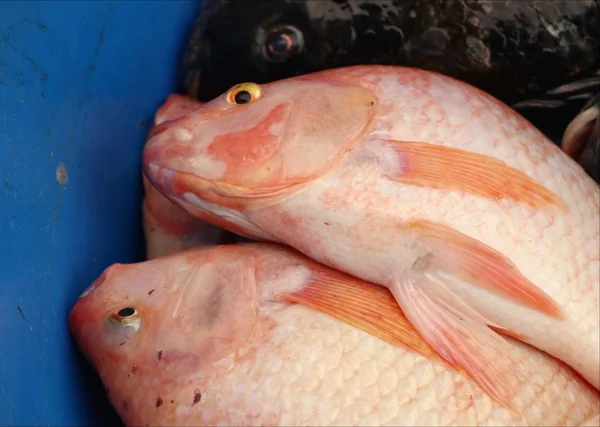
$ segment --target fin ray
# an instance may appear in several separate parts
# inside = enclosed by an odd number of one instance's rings
[[[434,267],[453,275],[475,286],[482,288],[552,317],[562,320],[563,316],[560,308],[556,302],[521,273],[512,261],[499,252],[485,244],[464,234],[445,226],[428,221],[414,221],[407,226],[418,233],[420,239],[431,252],[429,263]]]
[[[427,344],[406,317],[390,292],[387,288],[357,279],[330,269],[313,267],[313,276],[310,283],[299,291],[289,294],[278,296],[279,300],[301,304],[349,324],[392,344],[400,345],[415,351],[429,358],[433,358],[443,362],[439,355]]]
[[[391,291],[411,322],[431,346],[455,368],[465,370],[488,395],[507,409],[521,415],[514,406],[511,398],[515,393],[520,375],[509,359],[510,349],[505,340],[488,326],[486,319],[474,310],[468,307],[461,298],[451,292],[440,282],[423,273],[409,274],[393,285]]]
[[[567,205],[552,191],[539,184],[524,173],[500,160],[490,156],[446,146],[420,142],[386,140],[388,144],[394,150],[402,170],[388,174],[391,179],[405,184],[459,192],[480,196],[487,199],[497,201],[505,198],[540,209],[552,204],[564,211],[568,210]]]

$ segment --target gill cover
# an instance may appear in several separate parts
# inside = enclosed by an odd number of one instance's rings
[[[189,114],[174,121],[163,124],[163,128],[152,137],[145,149],[144,162],[146,169],[152,165],[182,173],[177,179],[180,192],[192,190],[197,193],[206,187],[231,196],[267,195],[282,188],[308,181],[324,174],[354,145],[371,122],[376,108],[376,95],[362,86],[324,82],[286,80],[265,85],[249,94],[240,105],[234,101],[242,85],[237,85],[225,94]]]
[[[185,254],[189,259],[186,269],[178,266],[165,273],[169,288],[172,295],[158,319],[154,351],[155,363],[164,369],[172,367],[177,370],[194,372],[220,360],[242,347],[251,334],[255,324],[258,301],[258,295],[254,273],[255,269],[254,259],[236,248],[217,247],[210,250],[193,250]]]

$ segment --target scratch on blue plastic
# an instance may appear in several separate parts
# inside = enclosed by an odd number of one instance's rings
[[[0,425],[115,425],[116,420],[97,378],[73,345],[66,324],[68,311],[78,296],[103,269],[112,263],[137,261],[143,257],[143,240],[140,219],[141,188],[140,155],[146,131],[155,110],[174,87],[176,67],[191,25],[200,5],[198,1],[96,2],[29,1],[0,3]],[[56,170],[62,161],[66,167],[68,180],[64,186],[57,183]]]

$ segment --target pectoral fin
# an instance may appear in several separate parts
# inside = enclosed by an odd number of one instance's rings
[[[517,367],[513,366],[509,357],[511,350],[507,343],[497,332],[527,341],[526,338],[484,317],[471,300],[469,305],[455,291],[454,285],[459,281],[462,285],[483,289],[490,293],[559,320],[563,314],[557,304],[533,283],[526,278],[510,260],[497,251],[473,238],[444,226],[426,221],[403,224],[405,231],[410,232],[424,252],[404,274],[389,288],[407,317],[428,343],[452,366],[463,369],[471,375],[484,391],[508,409],[515,410],[511,403],[511,396],[515,393],[522,376]]]
[[[508,199],[540,209],[553,205],[566,211],[567,207],[557,194],[541,185],[524,173],[500,160],[486,155],[445,146],[420,142],[388,141],[387,146],[391,148],[397,160],[394,164],[399,166],[386,171],[391,180],[407,184],[437,189],[463,192],[494,200]]]
[[[513,366],[508,356],[511,350],[505,340],[487,325],[491,323],[445,287],[443,283],[423,273],[406,276],[395,284],[391,290],[407,317],[430,345],[447,361],[456,368],[465,370],[487,394],[506,408],[519,414],[512,401],[512,396],[516,394],[520,377],[517,367]]]
[[[443,361],[439,356],[425,341],[408,320],[387,288],[359,280],[344,274],[326,268],[320,269],[315,265],[311,282],[301,290],[294,293],[279,296],[278,300],[298,303],[306,306],[356,327],[385,341],[395,345],[402,345],[425,356]]]
[[[502,297],[554,318],[562,319],[563,315],[558,304],[538,287],[524,276],[514,264],[504,255],[483,243],[462,233],[442,225],[427,221],[417,221],[408,224],[407,228],[416,233],[420,242],[430,251],[429,263],[431,268],[437,269],[474,286],[487,290]]]

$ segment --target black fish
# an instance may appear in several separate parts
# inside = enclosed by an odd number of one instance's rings
[[[595,97],[590,100],[568,126],[563,137],[561,145],[562,149],[579,163],[583,168],[595,181],[600,183],[600,92],[598,92]]]
[[[437,71],[465,81],[486,91],[516,109],[551,138],[558,139],[570,121],[600,88],[600,6],[598,0],[301,0],[260,1],[252,0],[203,0],[204,5],[184,55],[181,91],[202,101],[210,100],[243,80],[261,83],[335,67],[363,64],[385,64],[410,66]]]

